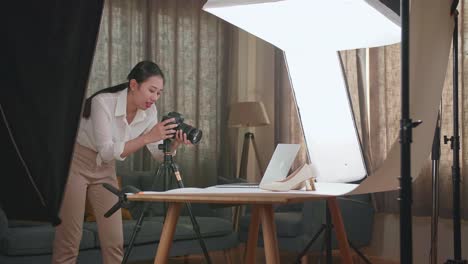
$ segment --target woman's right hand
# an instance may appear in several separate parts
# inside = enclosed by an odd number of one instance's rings
[[[146,141],[147,143],[151,143],[170,138],[172,138],[176,132],[175,128],[179,125],[174,123],[176,119],[172,118],[171,118],[158,123],[146,134],[145,133]],[[174,124],[169,124],[169,123],[173,123]]]

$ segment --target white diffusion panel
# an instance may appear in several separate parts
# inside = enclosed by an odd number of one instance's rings
[[[395,13],[392,17],[392,12],[377,0],[329,0],[325,1],[311,0],[287,0],[283,1],[261,0],[209,0],[202,9],[206,11],[268,42],[285,51],[307,43],[309,48],[325,47],[336,50],[345,50],[386,45],[398,42],[400,38],[400,28]]]
[[[349,182],[362,179],[367,174],[357,132],[355,128],[354,120],[346,86],[342,77],[342,71],[337,51],[325,49],[304,51],[302,49],[295,51],[286,51],[286,58],[291,81],[300,115],[312,166],[315,172],[318,181],[335,182]]]

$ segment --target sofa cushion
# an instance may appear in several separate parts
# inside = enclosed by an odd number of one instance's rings
[[[135,245],[150,243],[159,242],[162,231],[164,221],[164,217],[144,217],[141,228],[137,234],[135,240]],[[196,220],[200,228],[201,233],[203,237],[211,237],[224,236],[232,233],[232,223],[225,219],[217,217],[196,217]],[[180,216],[177,225],[174,237],[174,241],[181,240],[195,239],[196,235],[189,217],[187,216]],[[123,221],[124,243],[127,247],[129,243],[136,224],[138,220],[128,220]],[[88,230],[95,233],[98,240],[97,224],[93,222],[88,222],[84,224],[84,229]]]
[[[151,219],[151,217],[146,217],[148,218],[144,218],[140,231],[139,231],[135,240],[135,244],[143,244],[152,242],[159,241],[161,236],[163,225],[161,222]],[[124,244],[127,245],[130,243],[131,236],[134,231],[137,221],[132,219],[131,221],[123,221],[124,235]]]
[[[275,212],[274,216],[276,228],[277,236],[282,237],[294,237],[299,235],[302,231],[302,212]],[[240,228],[241,232],[248,232],[250,221],[250,215],[246,215],[240,218]]]
[[[135,241],[135,245],[148,243],[152,242],[159,241],[162,232],[162,228],[163,224],[159,220],[155,220],[150,217],[147,217],[143,219],[141,228],[137,234]],[[127,246],[130,242],[131,237],[137,222],[137,220],[124,220],[123,223],[124,245]],[[85,223],[84,228],[95,233],[97,240],[96,242],[99,246],[99,239],[98,235],[97,224],[92,222],[87,222],[89,223]]]
[[[195,216],[196,221],[198,224],[202,237],[210,237],[223,236],[232,233],[232,223],[225,219],[217,217],[199,217]],[[196,238],[196,234],[193,228],[192,223],[189,216],[180,216],[178,222],[174,239],[175,240],[179,240],[192,239]],[[160,218],[162,222],[163,218]]]
[[[20,223],[10,222],[10,226],[5,237],[2,240],[0,246],[0,250],[2,254],[11,256],[20,255],[25,255],[48,254],[52,253],[52,247],[55,231],[54,227],[47,223]],[[84,229],[82,239],[80,246],[80,249],[86,249],[95,247],[95,238],[93,233]]]

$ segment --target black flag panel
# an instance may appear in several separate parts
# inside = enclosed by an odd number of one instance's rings
[[[35,1],[4,1],[0,5],[2,36],[0,47],[2,55],[1,65],[0,126],[0,205],[10,219],[45,220],[58,224],[58,213],[69,168],[83,100],[96,44],[103,5],[103,0],[87,1],[83,0],[67,1],[53,0]]]
[[[381,2],[385,5],[395,13],[399,16],[400,16],[400,0],[380,0],[380,2]]]

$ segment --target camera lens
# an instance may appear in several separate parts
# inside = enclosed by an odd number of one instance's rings
[[[184,118],[180,113],[176,112],[169,112],[167,115],[163,116],[162,121],[172,118],[174,118],[175,122],[170,124],[178,124],[178,126],[175,130],[180,130],[184,133],[187,134],[187,139],[193,144],[198,144],[202,137],[202,132],[201,130],[189,125],[184,123]],[[171,138],[174,138],[175,134],[174,136]]]
[[[193,144],[198,144],[202,137],[202,131],[198,129],[184,123],[180,123],[178,129],[182,130],[183,133],[187,134],[187,139]]]

